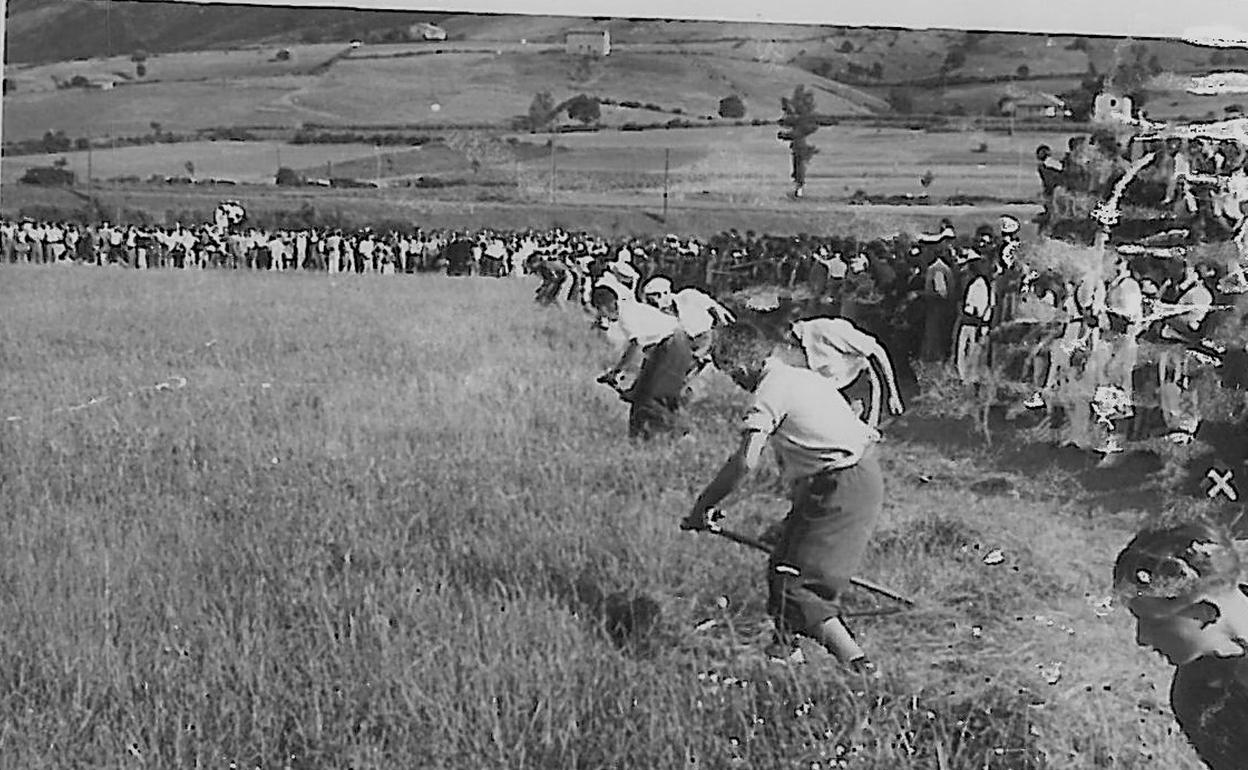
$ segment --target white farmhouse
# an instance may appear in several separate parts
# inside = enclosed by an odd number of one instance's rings
[[[443,41],[447,40],[447,32],[442,28],[436,25],[428,23],[418,23],[411,26],[408,33],[409,37],[414,40],[437,41]]]
[[[565,49],[567,54],[572,55],[599,57],[609,56],[610,51],[610,38],[609,31],[605,29],[580,29],[568,31],[565,38]]]

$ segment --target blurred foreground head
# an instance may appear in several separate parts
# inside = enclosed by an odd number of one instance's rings
[[[1119,554],[1114,567],[1114,586],[1117,593],[1125,599],[1141,598],[1179,599],[1215,589],[1235,586],[1241,577],[1242,565],[1229,534],[1221,528],[1207,522],[1197,521],[1143,530],[1138,533]]]
[[[1238,587],[1242,573],[1241,560],[1228,533],[1221,527],[1202,521],[1146,529],[1137,534],[1118,555],[1113,572],[1115,594],[1124,602],[1137,621],[1137,644],[1156,650],[1178,667],[1207,656],[1229,657],[1245,654],[1243,640],[1248,629],[1248,599]]]

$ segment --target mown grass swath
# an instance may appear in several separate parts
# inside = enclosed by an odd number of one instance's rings
[[[960,480],[983,477],[993,457],[973,448],[949,450],[895,437],[887,446],[888,524],[874,543],[869,577],[911,593],[926,609],[856,623],[892,677],[866,693],[824,656],[799,669],[770,666],[759,654],[766,631],[759,555],[718,539],[675,530],[693,492],[730,450],[736,393],[710,387],[692,442],[628,444],[619,400],[592,380],[613,353],[578,312],[533,308],[525,281],[213,274],[5,268],[0,297],[0,387],[6,421],[0,427],[0,752],[7,767],[295,767],[857,767],[882,768],[1195,767],[1158,703],[1165,667],[1133,649],[1125,617],[1097,615],[1112,553],[1130,531],[1128,518],[1051,496],[1054,479],[1015,477],[1017,496],[974,497]],[[784,509],[764,478],[730,509],[745,529]],[[987,548],[1001,548],[1005,562],[985,565]],[[187,386],[152,390],[177,374]]]

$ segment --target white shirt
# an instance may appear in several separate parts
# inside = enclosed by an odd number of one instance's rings
[[[640,279],[640,275],[634,267],[629,263],[625,261],[616,261],[609,265],[609,271],[625,285],[630,287],[630,291],[633,291]]]
[[[806,354],[808,367],[831,381],[839,390],[848,387],[865,371],[870,367],[868,352],[875,344],[875,340],[845,318],[817,318],[792,324],[793,331]]]
[[[629,299],[621,299],[618,304],[620,329],[628,341],[636,341],[640,347],[645,348],[664,340],[680,328],[679,321],[674,317],[648,305]]]
[[[710,311],[720,306],[713,298],[695,288],[686,288],[673,296],[678,319],[685,332],[691,337],[696,337],[709,331],[715,325],[715,318]]]
[[[971,282],[967,288],[963,303],[963,312],[967,315],[987,322],[991,316],[991,295],[987,279],[982,276],[977,276]]]
[[[879,437],[879,433],[860,420],[832,381],[809,369],[794,367],[774,358],[767,360],[763,375],[743,419],[743,430],[761,432],[770,437],[770,443],[778,455],[785,480],[790,482],[827,470],[853,466]]]

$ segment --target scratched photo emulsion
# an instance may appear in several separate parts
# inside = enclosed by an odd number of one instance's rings
[[[0,768],[730,768],[980,770],[1083,768],[1248,768],[1248,522],[1241,520],[1248,476],[1248,34],[1131,37],[1002,29],[863,26],[584,16],[92,0],[15,0],[6,6],[0,234]]]

